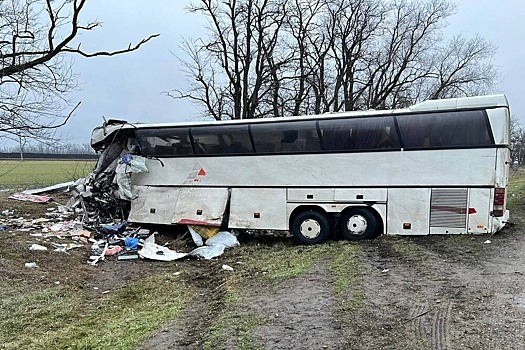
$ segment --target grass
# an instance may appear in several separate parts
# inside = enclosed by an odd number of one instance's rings
[[[265,278],[274,280],[290,278],[298,276],[308,272],[317,261],[323,256],[327,254],[330,249],[330,245],[305,246],[293,245],[286,242],[280,242],[270,246],[247,246],[246,249],[251,251],[242,253],[244,256],[243,263],[247,264],[249,270],[255,270],[254,273],[263,275]]]
[[[0,188],[22,188],[52,185],[58,183],[72,181],[85,176],[91,171],[95,163],[94,161],[76,160],[31,160],[22,162],[13,160],[0,160]]]
[[[1,300],[0,313],[0,349],[47,349],[56,348],[83,349],[133,349],[164,324],[176,318],[193,295],[192,288],[183,284],[173,275],[159,274],[128,285],[117,292],[108,296],[94,306],[88,305],[81,292],[61,287],[47,289]]]
[[[518,174],[512,176],[509,182],[508,191],[508,198],[507,207],[511,212],[511,216],[515,212],[522,214],[525,206],[525,174],[516,173]]]

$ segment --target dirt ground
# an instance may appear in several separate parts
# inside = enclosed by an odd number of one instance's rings
[[[525,349],[525,259],[522,253],[525,249],[525,238],[521,227],[514,226],[494,236],[381,237],[373,241],[361,243],[362,252],[359,270],[363,280],[364,303],[344,316],[338,304],[351,295],[336,295],[331,286],[334,278],[323,260],[305,275],[274,284],[261,284],[244,289],[250,302],[245,307],[266,318],[267,323],[252,330],[252,336],[260,347],[267,349]],[[195,330],[205,329],[213,319],[213,310],[203,310],[199,303],[186,311],[187,318],[162,330],[143,345],[142,349],[200,349],[204,336],[196,334]],[[230,348],[243,347],[233,343]],[[351,289],[348,294],[356,293]]]
[[[220,329],[225,341],[222,348],[308,349],[525,349],[525,238],[522,217],[514,220],[517,224],[493,236],[462,236],[380,237],[371,241],[356,243],[357,257],[348,261],[348,268],[357,270],[357,282],[342,291],[336,291],[331,255],[318,260],[308,272],[294,277],[275,280],[249,278],[242,282],[242,305],[236,305],[238,318],[256,315],[257,320],[244,320],[253,325],[246,331],[235,327]],[[50,285],[58,281],[86,291],[96,304],[101,291],[117,289],[142,276],[159,271],[181,272],[188,283],[196,287],[201,298],[197,298],[188,305],[181,316],[158,331],[138,348],[145,349],[205,349],[212,325],[217,323],[228,297],[221,266],[242,260],[243,250],[231,250],[215,261],[186,261],[163,263],[138,260],[125,262],[109,260],[94,268],[85,263],[89,253],[87,249],[73,249],[67,259],[61,254],[47,254],[44,261],[39,252],[8,250],[4,247],[23,247],[36,241],[25,233],[1,233],[3,250],[0,259],[0,286],[16,283],[19,290],[30,290],[42,285]],[[268,249],[277,242],[291,239],[286,237],[266,240],[248,236],[242,244],[263,246]],[[38,270],[24,268],[22,264],[30,260],[45,267]],[[37,217],[45,207],[32,212],[21,204],[20,208]],[[161,238],[164,242],[175,239],[165,233]]]

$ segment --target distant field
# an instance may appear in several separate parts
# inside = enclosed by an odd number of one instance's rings
[[[27,188],[50,185],[63,182],[71,181],[86,176],[92,169],[95,163],[94,161],[74,160],[32,160],[21,162],[17,160],[0,160],[0,188],[10,188],[14,189],[21,188]]]

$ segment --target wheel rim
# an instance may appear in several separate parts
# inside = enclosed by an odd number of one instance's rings
[[[300,231],[303,236],[307,238],[311,239],[315,238],[319,236],[321,232],[321,226],[319,222],[315,220],[311,219],[307,219],[302,222],[300,226]]]
[[[350,233],[354,235],[362,235],[366,230],[368,226],[367,221],[365,217],[361,215],[353,215],[348,219],[347,224],[347,228]]]

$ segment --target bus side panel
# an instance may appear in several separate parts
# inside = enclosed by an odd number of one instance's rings
[[[437,185],[442,186],[492,186],[494,182],[494,160],[496,156],[496,148],[482,149],[432,150],[393,152],[334,153],[318,154],[237,156],[161,158],[164,168],[158,160],[149,159],[145,160],[150,173],[137,173],[132,175],[132,185],[169,186],[178,186],[185,185],[199,187],[285,187],[305,188],[309,187],[320,188],[359,188],[368,187],[379,188],[411,186],[429,187]],[[336,197],[346,197],[345,193],[338,193]]]
[[[231,192],[230,215],[228,228],[264,229],[272,230],[288,230],[287,205],[287,192],[285,188],[233,188]]]
[[[137,186],[133,186],[133,193],[137,195],[136,199],[132,200],[131,205],[131,209],[128,221],[141,223],[164,224],[171,224],[175,208],[175,203],[177,202],[179,194],[179,188],[171,187]]]
[[[176,208],[172,219],[172,223],[177,223],[186,224],[192,221],[200,222],[211,225],[220,226],[224,215],[229,194],[229,188],[224,188],[187,187],[180,189],[177,201],[171,204]]]
[[[469,206],[470,213],[468,216],[468,233],[478,234],[485,233],[489,232],[490,228],[489,217],[490,219],[490,211],[491,189],[487,188],[470,188],[469,202]]]
[[[496,170],[495,187],[507,187],[509,181],[510,167],[511,160],[510,157],[510,150],[507,148],[499,148],[497,151],[495,170]]]
[[[509,211],[506,209],[507,205],[508,189],[508,185],[510,173],[510,165],[511,161],[510,156],[510,150],[507,148],[501,148],[497,150],[496,165],[496,169],[495,188],[505,188],[504,211],[504,216],[500,217],[492,217],[491,223],[491,227],[489,233],[495,233],[503,228],[506,224],[509,219]],[[494,189],[491,193],[491,206],[490,211],[494,210],[493,206],[494,194]]]
[[[510,132],[509,134],[510,126],[510,116],[508,108],[503,108],[489,109],[486,111],[489,119],[495,143],[499,145],[509,145],[510,141]]]
[[[429,235],[430,192],[430,188],[388,188],[387,215],[387,234],[413,235]]]

